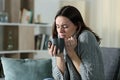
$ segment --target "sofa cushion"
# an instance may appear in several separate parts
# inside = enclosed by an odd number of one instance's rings
[[[2,57],[1,60],[3,67],[4,74],[5,76],[5,80],[43,80],[44,78],[48,78],[52,77],[52,70],[51,59],[39,59],[35,60],[31,59],[18,59],[8,58]]]
[[[120,54],[120,49],[118,48],[111,48],[103,47],[101,48],[102,50],[102,54],[104,66],[105,74],[105,80],[113,80],[114,76],[115,76],[115,72],[117,68]]]

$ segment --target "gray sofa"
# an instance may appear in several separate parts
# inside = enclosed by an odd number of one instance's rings
[[[105,80],[120,80],[120,79],[119,79],[117,79],[118,75],[119,72],[119,78],[120,78],[120,63],[119,65],[120,61],[120,49],[118,48],[111,48],[101,47],[103,59],[104,66],[105,72],[105,77],[106,79]]]
[[[104,66],[105,72],[105,77],[106,79],[104,80],[117,80],[118,74],[119,73],[120,75],[119,67],[120,69],[120,63],[119,65],[120,61],[120,49],[118,48],[110,48],[102,47],[101,50],[102,48],[102,53]]]

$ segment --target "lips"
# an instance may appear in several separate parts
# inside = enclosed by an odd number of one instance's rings
[[[65,35],[60,35],[59,37],[61,38],[65,38]]]

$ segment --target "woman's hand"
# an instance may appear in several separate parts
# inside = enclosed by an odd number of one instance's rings
[[[60,50],[58,49],[57,48],[54,44],[51,44],[53,43],[49,41],[48,44],[48,50],[50,55],[52,56],[63,57],[63,53],[60,53]]]
[[[77,45],[77,41],[76,37],[72,37],[68,38],[65,38],[65,47],[69,56],[75,55],[73,54],[71,54],[75,52],[75,48]]]

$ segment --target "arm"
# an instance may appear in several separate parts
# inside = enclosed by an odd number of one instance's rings
[[[65,67],[65,63],[63,55],[60,56],[62,57],[56,57],[56,60],[57,64],[56,62],[57,66],[63,75],[64,73]]]
[[[69,56],[76,69],[78,72],[79,74],[80,72],[80,65],[81,61],[79,57],[78,56],[74,50],[73,52],[71,51],[67,52],[69,53]]]
[[[67,53],[71,60],[73,64],[78,72],[79,73],[80,73],[80,69],[79,69],[81,61],[77,54],[75,50],[75,48],[77,45],[77,39],[73,37],[66,39],[65,40],[65,46]]]
[[[59,68],[58,68],[57,64],[56,57],[52,57],[52,74],[55,80],[63,80],[63,74]]]
[[[65,63],[64,58],[63,53],[62,53],[58,55],[56,53],[56,46],[52,45],[54,44],[48,43],[49,45],[48,46],[49,48],[48,49],[49,53],[52,57],[52,73],[55,80],[63,80],[63,75],[65,67],[65,64],[64,61]]]
[[[79,51],[79,55],[81,56],[80,73],[82,78],[82,80],[104,80],[104,75],[103,64],[102,60],[101,51],[99,47],[99,45],[96,40],[96,39],[92,33],[88,31],[86,31],[82,33],[79,37],[79,42],[80,42],[78,47]]]

